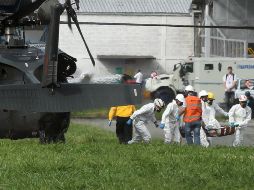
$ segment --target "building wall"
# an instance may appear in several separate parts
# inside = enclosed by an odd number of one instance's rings
[[[139,26],[113,26],[91,25],[81,25],[81,28],[91,51],[96,62],[96,67],[92,67],[87,53],[75,26],[73,26],[73,33],[69,30],[67,25],[63,24],[60,27],[60,32],[59,45],[62,50],[78,59],[78,67],[84,71],[82,72],[94,72],[100,75],[106,75],[114,73],[121,67],[124,73],[133,74],[140,68],[145,75],[149,75],[152,70],[156,70],[160,73],[169,73],[172,69],[173,65],[186,58],[193,55],[194,50],[193,47],[194,36],[192,28],[151,27]],[[79,22],[118,22],[141,23],[168,24],[192,24],[193,20],[191,16],[115,16],[105,15],[101,16],[91,15],[78,15]],[[97,55],[141,56],[152,56],[157,59],[97,59]],[[62,15],[61,20],[65,21],[66,17]]]
[[[222,25],[241,26],[253,26],[254,24],[254,11],[253,13],[254,5],[254,1],[252,0],[214,0],[213,17],[215,21],[218,25]],[[226,38],[237,39],[246,40],[251,43],[254,43],[254,34],[253,30],[223,30],[224,34],[228,37]]]

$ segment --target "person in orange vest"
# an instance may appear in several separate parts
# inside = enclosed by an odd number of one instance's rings
[[[108,125],[111,126],[113,118],[116,116],[116,135],[118,138],[120,144],[125,144],[132,139],[132,126],[127,125],[126,123],[129,119],[132,114],[136,111],[136,109],[134,105],[126,105],[128,106],[123,106],[111,107],[111,108],[108,115],[109,121]]]
[[[200,133],[201,123],[202,109],[201,100],[195,94],[194,89],[191,85],[187,85],[185,89],[185,94],[188,96],[184,99],[186,100],[186,104],[184,108],[181,110],[179,110],[179,115],[185,114],[183,115],[183,119],[185,123],[185,135],[187,143],[188,145],[193,144],[193,138],[191,134],[192,130],[194,134],[194,144],[199,145],[200,145]]]

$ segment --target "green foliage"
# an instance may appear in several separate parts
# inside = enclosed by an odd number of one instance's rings
[[[0,140],[0,189],[106,189],[124,189],[128,190],[133,189],[185,189],[253,189],[254,185],[254,148],[235,148],[223,147],[207,148],[171,145],[164,145],[161,141],[157,140],[148,145],[143,144],[127,145],[119,145],[113,133],[108,132],[89,126],[75,125],[71,125],[70,129],[67,134],[67,144],[59,144],[39,145],[37,140],[20,140],[16,141],[4,140]]]

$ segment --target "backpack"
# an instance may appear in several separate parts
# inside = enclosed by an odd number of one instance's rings
[[[233,82],[235,77],[235,76],[232,72],[233,78]],[[228,74],[226,74],[226,82],[227,80]]]

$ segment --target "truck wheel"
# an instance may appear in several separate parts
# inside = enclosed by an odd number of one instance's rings
[[[169,88],[161,88],[157,90],[153,93],[152,94],[152,98],[154,99],[159,98],[163,100],[166,104],[170,103],[175,98],[175,94],[173,90]]]

